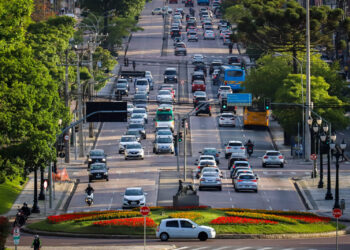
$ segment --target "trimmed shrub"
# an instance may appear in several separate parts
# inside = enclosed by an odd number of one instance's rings
[[[9,234],[10,230],[10,226],[8,218],[3,216],[0,216],[0,250],[6,249],[5,248],[5,246],[6,240]]]

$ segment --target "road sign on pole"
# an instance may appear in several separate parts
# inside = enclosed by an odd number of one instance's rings
[[[17,245],[19,245],[20,237],[20,228],[16,226],[15,228],[14,226],[13,233],[13,237],[15,248],[16,249],[17,249]]]
[[[234,93],[232,94],[227,94],[227,106],[251,106],[252,104],[252,94],[250,93]]]
[[[65,135],[64,138],[65,141],[69,141],[69,135]]]
[[[144,249],[146,249],[146,217],[149,213],[150,212],[150,208],[146,206],[144,206],[140,208],[140,212],[144,217]]]
[[[317,155],[315,154],[311,154],[310,157],[311,160],[316,160],[317,159]]]
[[[334,218],[338,218],[342,216],[342,212],[340,208],[334,208],[333,210],[333,214]]]
[[[140,212],[143,216],[147,216],[149,214],[150,210],[150,208],[146,206],[144,206],[140,208]]]

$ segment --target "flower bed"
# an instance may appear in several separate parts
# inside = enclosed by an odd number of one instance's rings
[[[180,207],[168,206],[159,206],[149,207],[151,211],[159,211],[164,210],[168,211],[170,210],[179,211],[196,210],[205,210],[210,208],[209,206],[205,206],[201,205],[202,206],[184,206]],[[134,208],[133,211],[139,211],[139,208]]]
[[[82,212],[74,213],[57,215],[49,216],[48,215],[47,220],[51,223],[58,223],[66,221],[72,221],[77,220],[81,218],[108,214],[113,213],[119,212],[121,211],[113,210],[107,210],[105,211],[100,211]]]
[[[200,217],[201,217],[201,214],[197,212],[180,212],[176,213],[173,213],[169,214],[169,217],[172,218],[186,218],[191,220],[195,220]]]
[[[242,212],[262,213],[265,214],[284,215],[296,215],[311,216],[318,217],[317,215],[309,212],[291,211],[273,210],[255,209],[237,208],[216,208],[215,210],[223,211]]]
[[[331,219],[332,218],[327,217],[315,216],[310,216],[286,215],[281,215],[284,217],[295,219],[301,221],[305,223],[329,223]]]
[[[73,219],[76,222],[86,221],[103,220],[113,219],[120,218],[129,218],[136,217],[140,216],[140,212],[132,211],[113,211],[113,212],[101,214],[94,215]],[[149,216],[151,214],[150,212]]]
[[[233,216],[246,218],[259,219],[269,220],[274,221],[286,223],[291,224],[296,224],[299,222],[296,219],[283,216],[276,215],[272,214],[256,213],[248,212],[225,212],[225,215],[229,216]]]
[[[144,227],[144,218],[140,217],[136,218],[130,218],[118,219],[106,220],[95,222],[94,221],[93,225],[100,226],[117,226],[136,227]],[[150,228],[154,228],[157,226],[153,219],[146,217],[146,227]]]
[[[235,216],[231,216],[227,217],[221,216],[223,217],[219,217],[211,221],[210,224],[215,225],[223,225],[242,224],[278,224],[278,222],[276,221],[267,220],[263,219],[258,219],[244,218]]]

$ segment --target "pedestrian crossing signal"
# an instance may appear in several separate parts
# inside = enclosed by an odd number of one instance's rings
[[[181,137],[183,136],[181,131],[180,133],[179,131],[178,136],[178,142],[182,142],[183,138]]]
[[[264,108],[265,110],[269,110],[271,105],[271,101],[270,98],[265,98],[264,101]]]

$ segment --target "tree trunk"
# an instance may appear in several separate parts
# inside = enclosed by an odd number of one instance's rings
[[[292,52],[293,58],[293,73],[296,74],[298,73],[298,67],[297,62],[298,64],[297,59],[297,52],[294,48]]]

